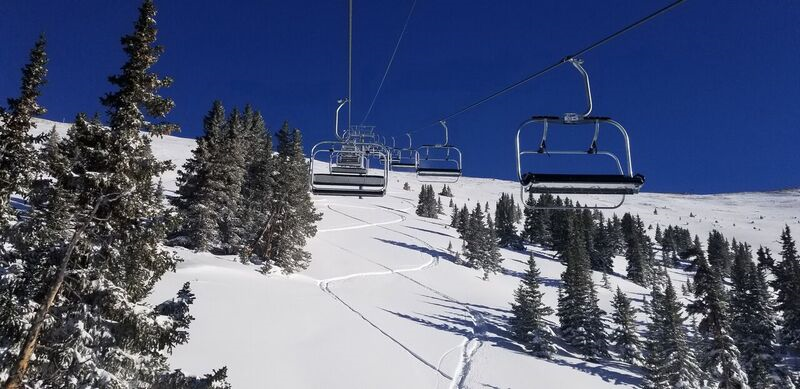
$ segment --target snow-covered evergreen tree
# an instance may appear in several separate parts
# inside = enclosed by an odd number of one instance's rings
[[[499,241],[500,247],[521,248],[521,243],[517,234],[515,223],[515,205],[512,196],[503,192],[496,204],[494,219],[494,223]]]
[[[574,229],[570,220],[567,226],[569,241],[562,258],[566,263],[566,270],[561,274],[562,282],[558,302],[557,314],[559,318],[562,337],[568,342],[575,347],[589,360],[594,360],[608,355],[607,338],[603,321],[604,312],[598,306],[598,300],[596,290],[592,281],[588,255],[585,250],[585,246],[580,233]]]
[[[643,360],[642,351],[642,343],[636,329],[635,309],[632,305],[630,299],[618,288],[612,302],[613,309],[612,318],[615,327],[610,337],[610,339],[620,357],[625,361],[634,364],[641,364]]]
[[[772,285],[776,292],[777,309],[783,314],[783,326],[780,332],[780,342],[796,351],[800,349],[800,261],[795,242],[787,225],[781,233],[780,239],[781,245],[780,260],[775,263],[773,272],[775,277]]]
[[[552,331],[547,324],[546,317],[552,314],[553,310],[542,301],[543,293],[540,289],[540,273],[536,265],[534,257],[532,253],[528,260],[528,268],[514,294],[514,301],[511,305],[513,315],[510,320],[511,330],[516,340],[524,345],[532,354],[542,358],[549,358],[556,351],[552,341]]]
[[[684,318],[681,305],[671,282],[668,278],[663,292],[656,288],[653,292],[651,303],[651,321],[648,325],[646,340],[645,378],[643,386],[648,389],[659,389],[674,388],[697,389],[704,388],[703,381],[703,373],[696,362],[694,354],[689,344],[684,326]]]
[[[418,203],[416,211],[416,214],[423,217],[432,218],[438,218],[438,205],[435,192],[434,191],[432,185],[422,185],[419,195]]]
[[[702,351],[699,358],[702,370],[709,374],[711,380],[721,388],[747,388],[747,376],[739,362],[740,353],[731,335],[731,330],[728,303],[721,276],[722,266],[711,267],[701,251],[696,258],[697,268],[695,276],[695,300],[687,307],[690,313],[702,315],[698,328],[698,332],[702,338]]]
[[[495,226],[490,215],[486,214],[486,232],[482,238],[483,242],[483,255],[480,261],[480,267],[484,272],[483,279],[488,279],[489,274],[495,274],[502,270],[501,263],[503,259],[499,250],[499,240],[497,236]]]
[[[307,268],[311,256],[305,249],[306,239],[316,234],[316,223],[322,216],[316,212],[309,193],[308,166],[303,153],[301,130],[291,128],[285,122],[277,134],[278,144],[278,155],[276,164],[275,187],[267,218],[258,222],[259,228],[254,240],[249,242],[242,255],[244,259],[262,263],[262,271],[267,272],[273,265],[278,266],[287,274]]]
[[[28,63],[23,67],[20,94],[17,98],[8,98],[8,107],[4,109],[0,108],[0,231],[4,228],[13,215],[13,210],[10,205],[10,196],[15,193],[26,196],[37,171],[37,154],[34,148],[34,144],[37,140],[29,131],[36,127],[32,120],[34,116],[43,114],[47,111],[38,102],[47,72],[47,56],[45,50],[45,37],[41,35],[30,52]],[[0,243],[0,251],[4,250]]]

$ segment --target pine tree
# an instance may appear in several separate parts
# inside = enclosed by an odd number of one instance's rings
[[[453,204],[449,207],[451,207],[451,220],[449,226],[457,229],[459,225],[459,211],[458,207]]]
[[[698,331],[702,338],[703,351],[700,355],[700,360],[703,371],[709,372],[713,381],[723,388],[747,388],[747,376],[739,363],[739,352],[731,335],[729,308],[721,276],[722,266],[711,268],[701,251],[697,258],[697,271],[695,275],[695,300],[687,307],[690,313],[703,315],[698,327]]]
[[[570,239],[562,258],[566,261],[566,270],[561,274],[562,282],[559,292],[558,307],[557,314],[560,321],[561,333],[564,339],[579,350],[589,360],[595,360],[608,354],[605,326],[602,320],[605,313],[598,306],[598,300],[596,292],[591,276],[588,257],[582,237],[568,222],[567,231]]]
[[[419,195],[418,206],[417,204],[416,214],[423,217],[430,218],[438,218],[438,211],[439,203],[437,203],[436,197],[432,185],[422,185]]]
[[[764,248],[763,246],[759,246],[757,253],[757,263],[759,270],[766,272],[772,272],[774,268],[774,260],[772,256],[769,248]]]
[[[213,205],[216,209],[219,234],[219,248],[223,254],[237,254],[241,249],[243,244],[239,209],[242,205],[242,190],[246,173],[247,163],[245,156],[252,157],[252,151],[248,150],[246,137],[242,115],[234,108],[228,118],[220,147],[220,153],[217,157],[216,169],[211,171],[209,182],[219,185],[213,188]]]
[[[43,114],[47,111],[38,102],[47,72],[47,56],[45,50],[45,37],[41,34],[29,54],[29,61],[22,70],[22,78],[19,97],[8,99],[8,107],[0,110],[0,232],[4,228],[13,212],[10,206],[10,196],[15,193],[26,196],[37,171],[37,154],[34,148],[34,143],[38,141],[37,137],[30,134],[30,130],[36,127],[32,120],[34,116]]]
[[[707,243],[707,251],[706,249],[708,263],[713,268],[719,268],[720,271],[718,272],[720,276],[725,276],[730,273],[731,261],[732,256],[730,250],[730,244],[720,232],[714,229],[709,235]]]
[[[279,266],[284,273],[291,273],[307,268],[311,256],[305,249],[306,239],[315,235],[317,230],[315,224],[322,216],[316,212],[309,193],[308,166],[303,152],[301,131],[297,129],[291,129],[285,122],[277,134],[278,146],[274,192],[268,209],[264,213],[267,219],[257,220],[258,229],[254,239],[248,242],[241,255],[243,260],[262,264],[262,271],[267,272],[274,266]]]
[[[514,293],[515,302],[511,304],[513,316],[510,320],[511,330],[516,340],[524,345],[535,356],[548,359],[555,351],[551,338],[552,333],[546,321],[546,317],[552,314],[553,310],[542,301],[543,293],[540,289],[539,281],[540,273],[536,265],[533,253],[528,260],[528,269],[522,279],[519,286]]]
[[[222,175],[219,171],[228,168],[223,166],[218,166],[221,162],[222,147],[226,122],[224,108],[220,101],[215,101],[211,109],[203,121],[204,135],[197,139],[197,146],[192,152],[192,156],[184,165],[183,169],[178,172],[178,197],[173,199],[173,203],[176,207],[181,218],[181,222],[179,243],[187,247],[203,251],[220,244],[219,225],[220,218],[216,202],[218,197],[216,193],[224,184],[218,181]]]
[[[783,314],[783,327],[780,332],[780,340],[782,344],[796,350],[800,350],[800,259],[788,224],[781,233],[780,240],[782,249],[780,253],[781,259],[774,266],[774,274],[775,278],[772,285],[776,292],[777,309]]]
[[[677,388],[695,389],[704,388],[702,383],[703,373],[698,366],[688,340],[684,324],[684,317],[682,313],[682,308],[671,282],[668,278],[663,294],[658,288],[654,289],[651,306],[651,321],[648,325],[646,341],[645,380],[643,387],[648,389]]]
[[[508,194],[502,192],[500,199],[497,201],[495,210],[494,223],[496,227],[499,240],[499,245],[502,247],[519,248],[522,246],[518,237],[515,224],[515,212],[513,198]]]
[[[501,263],[503,260],[499,250],[499,241],[496,233],[496,229],[491,217],[487,213],[486,218],[486,232],[483,237],[483,255],[480,262],[480,266],[484,271],[483,279],[488,279],[489,273],[495,274],[502,270]]]
[[[546,247],[550,247],[552,240],[550,233],[549,223],[550,219],[549,211],[536,207],[539,206],[544,206],[553,198],[549,195],[545,194],[540,196],[539,200],[534,199],[533,194],[529,193],[524,212],[525,219],[523,229],[523,237],[530,243]]]
[[[637,234],[633,234],[627,242],[627,247],[625,253],[625,257],[627,261],[627,267],[626,267],[628,279],[638,284],[643,285],[646,283],[645,254],[641,236]]]
[[[475,209],[470,213],[465,231],[462,237],[465,243],[464,257],[465,257],[467,266],[478,269],[486,256],[486,238],[488,231],[485,222],[484,214],[479,203],[477,203]]]
[[[468,234],[470,214],[466,204],[464,204],[459,212],[458,217],[458,222],[456,227],[457,231],[462,239],[465,239]]]
[[[45,217],[56,218],[69,214],[68,223],[57,223],[50,242],[17,240],[12,256],[25,256],[42,249],[37,268],[24,273],[27,303],[41,306],[33,320],[22,352],[6,385],[11,389],[32,382],[42,386],[99,387],[147,387],[167,371],[166,355],[172,348],[188,339],[186,330],[191,318],[187,308],[194,300],[187,283],[174,300],[154,307],[144,303],[154,284],[167,270],[174,269],[176,258],[159,248],[166,231],[161,189],[153,180],[170,167],[170,163],[157,161],[150,150],[150,136],[163,134],[177,128],[170,124],[153,124],[145,115],[155,119],[163,118],[172,108],[173,102],[158,95],[158,90],[172,82],[149,72],[163,50],[155,44],[155,8],[151,0],[146,0],[141,7],[133,33],[122,38],[123,49],[129,58],[120,75],[108,78],[118,89],[101,99],[110,117],[107,129],[96,118],[90,121],[80,114],[63,145],[63,156],[69,160],[69,172],[53,179],[53,200],[64,201],[66,212],[49,208]],[[35,356],[27,361],[28,350],[34,350]],[[1,263],[18,262],[5,257]],[[47,328],[39,332],[46,320]],[[62,287],[70,293],[61,293]]]
[[[641,339],[636,331],[635,308],[631,305],[631,301],[626,296],[619,287],[618,287],[612,303],[614,310],[612,314],[612,319],[616,327],[611,334],[610,339],[622,359],[628,363],[637,364],[641,364],[643,360]]]

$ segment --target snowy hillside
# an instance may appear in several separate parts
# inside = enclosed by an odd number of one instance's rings
[[[170,360],[173,367],[200,374],[227,364],[231,384],[237,388],[523,388],[544,387],[596,388],[618,385],[636,387],[641,383],[641,369],[619,362],[589,363],[559,342],[555,359],[547,361],[525,354],[508,333],[509,303],[526,267],[527,253],[502,250],[504,272],[484,281],[479,271],[456,265],[446,246],[462,247],[457,233],[448,227],[449,215],[439,220],[421,218],[413,213],[420,185],[412,174],[393,173],[387,197],[366,199],[315,197],[315,204],[323,216],[317,236],[307,245],[313,259],[308,270],[289,276],[279,274],[261,275],[254,267],[241,264],[233,257],[223,257],[180,249],[174,249],[184,259],[175,273],[168,273],[158,285],[150,301],[159,302],[170,297],[187,280],[198,298],[192,308],[191,341],[175,350]],[[631,197],[617,213],[639,214],[646,225],[679,225],[704,239],[712,229],[756,247],[763,245],[778,250],[777,239],[785,223],[800,231],[800,190],[713,195],[643,194]],[[515,182],[476,178],[464,178],[451,185],[456,205],[488,202],[493,207],[501,192],[520,194]],[[531,246],[542,274],[546,304],[555,307],[563,265],[546,252]],[[610,289],[598,288],[601,307],[609,313],[612,290],[619,286],[640,306],[647,290],[624,279],[625,260],[617,257]],[[161,159],[171,159],[179,168],[190,155],[194,140],[167,136],[153,141],[154,154]],[[55,125],[63,133],[69,125],[40,120],[38,129],[43,132]],[[165,190],[174,191],[175,171],[163,176]],[[684,282],[686,275],[673,270],[674,280]],[[412,191],[401,190],[404,182],[410,183]]]

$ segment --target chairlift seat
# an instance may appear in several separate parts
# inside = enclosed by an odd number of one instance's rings
[[[643,175],[637,174],[633,176],[601,174],[557,174],[525,173],[519,182],[529,191],[533,193],[570,194],[630,195],[639,193],[639,189],[644,183],[645,179]]]
[[[312,193],[316,195],[346,196],[373,197],[381,197],[386,193],[382,190],[347,189],[328,188],[312,188]]]
[[[382,187],[386,185],[385,177],[380,175],[356,175],[334,174],[314,173],[312,179],[314,185],[326,185],[353,186],[357,187],[361,186],[368,187]]]
[[[462,170],[458,168],[439,168],[421,167],[417,167],[417,174],[421,176],[450,176],[457,177],[462,175]]]
[[[332,173],[351,174],[357,174],[361,175],[369,173],[366,168],[358,166],[359,167],[345,166],[332,166],[330,169]]]

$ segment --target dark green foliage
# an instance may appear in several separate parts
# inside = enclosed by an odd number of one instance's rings
[[[524,239],[531,243],[546,247],[550,247],[552,243],[552,237],[550,233],[550,211],[534,207],[538,206],[546,206],[551,205],[553,200],[551,195],[545,194],[541,195],[538,200],[534,199],[533,194],[529,193],[524,212],[525,220],[522,234]]]
[[[227,366],[214,371],[210,374],[206,374],[201,378],[191,376],[187,376],[179,369],[172,372],[164,374],[158,377],[156,381],[149,389],[230,389],[231,385],[227,381]]]
[[[642,344],[636,329],[636,309],[632,306],[629,298],[618,287],[612,303],[614,310],[612,313],[612,319],[615,327],[610,337],[611,342],[615,347],[622,360],[634,364],[641,364],[643,360],[642,351]]]
[[[496,227],[500,246],[505,247],[519,249],[523,247],[517,234],[515,223],[515,204],[512,196],[503,192],[496,204],[494,219],[494,223]]]
[[[719,269],[718,274],[721,276],[726,276],[730,273],[730,269],[732,261],[732,257],[728,240],[717,230],[713,230],[709,235],[707,243],[707,259],[710,266],[715,269]]]
[[[514,293],[514,301],[511,305],[513,315],[510,320],[511,330],[516,340],[524,345],[533,354],[542,358],[549,358],[555,350],[551,338],[552,332],[547,324],[546,317],[552,314],[553,310],[542,302],[543,293],[540,289],[539,279],[540,273],[536,265],[533,253],[528,260],[528,269],[522,279],[519,286]]]
[[[416,214],[423,217],[432,218],[438,218],[438,205],[436,195],[433,189],[432,185],[422,185],[420,190],[418,203],[416,211]]]
[[[0,231],[4,228],[13,212],[10,206],[10,196],[15,193],[26,195],[38,169],[37,164],[37,154],[34,148],[34,144],[38,139],[29,133],[35,126],[32,120],[34,116],[43,114],[47,111],[37,102],[47,73],[47,56],[45,50],[45,37],[41,35],[30,52],[28,63],[22,68],[22,78],[19,97],[8,99],[8,107],[4,109],[0,108]]]
[[[695,288],[695,299],[688,307],[689,312],[693,314],[700,314],[702,318],[698,326],[698,332],[702,339],[702,352],[699,359],[703,371],[709,372],[712,380],[716,382],[721,387],[737,388],[747,384],[747,376],[739,364],[739,358],[740,354],[731,335],[731,331],[728,301],[720,273],[722,265],[715,268],[710,265],[701,250],[696,259],[697,269],[694,280]]]
[[[557,314],[559,318],[562,337],[589,360],[595,360],[608,355],[607,338],[603,321],[604,312],[598,306],[598,300],[596,290],[592,281],[588,255],[585,250],[585,244],[580,233],[573,228],[571,220],[567,219],[568,244],[563,254],[563,259],[566,263],[566,270],[561,274],[562,282],[559,292],[558,307]]]
[[[780,332],[780,342],[794,350],[800,350],[800,259],[790,230],[787,225],[780,235],[781,248],[780,259],[774,266],[773,272],[775,277],[772,285],[777,294],[776,298],[777,308],[783,315],[783,327]]]
[[[306,239],[316,234],[316,222],[321,219],[321,215],[315,211],[309,192],[308,166],[303,153],[301,132],[297,129],[290,129],[288,123],[284,123],[277,135],[278,141],[278,161],[276,165],[275,187],[268,211],[269,216],[258,223],[260,227],[253,241],[247,242],[246,248],[241,255],[244,259],[262,263],[262,271],[269,271],[273,265],[278,266],[287,274],[307,268],[311,256],[305,249]]]
[[[501,270],[501,266],[502,258],[499,251],[498,240],[493,222],[489,216],[484,214],[479,203],[478,203],[472,213],[467,210],[465,205],[459,214],[459,230],[460,236],[464,243],[463,251],[466,266],[484,270],[484,279],[486,279],[490,273],[496,273]],[[466,220],[461,219],[466,214]]]
[[[650,306],[651,316],[646,339],[645,381],[643,386],[648,389],[677,388],[698,389],[703,387],[703,373],[697,364],[684,327],[684,317],[682,313],[682,307],[677,297],[671,281],[667,278],[667,285],[662,293],[657,287],[653,292]]]
[[[454,196],[450,187],[446,184],[444,184],[440,193],[438,194],[441,196],[450,197],[450,198],[454,197]]]

